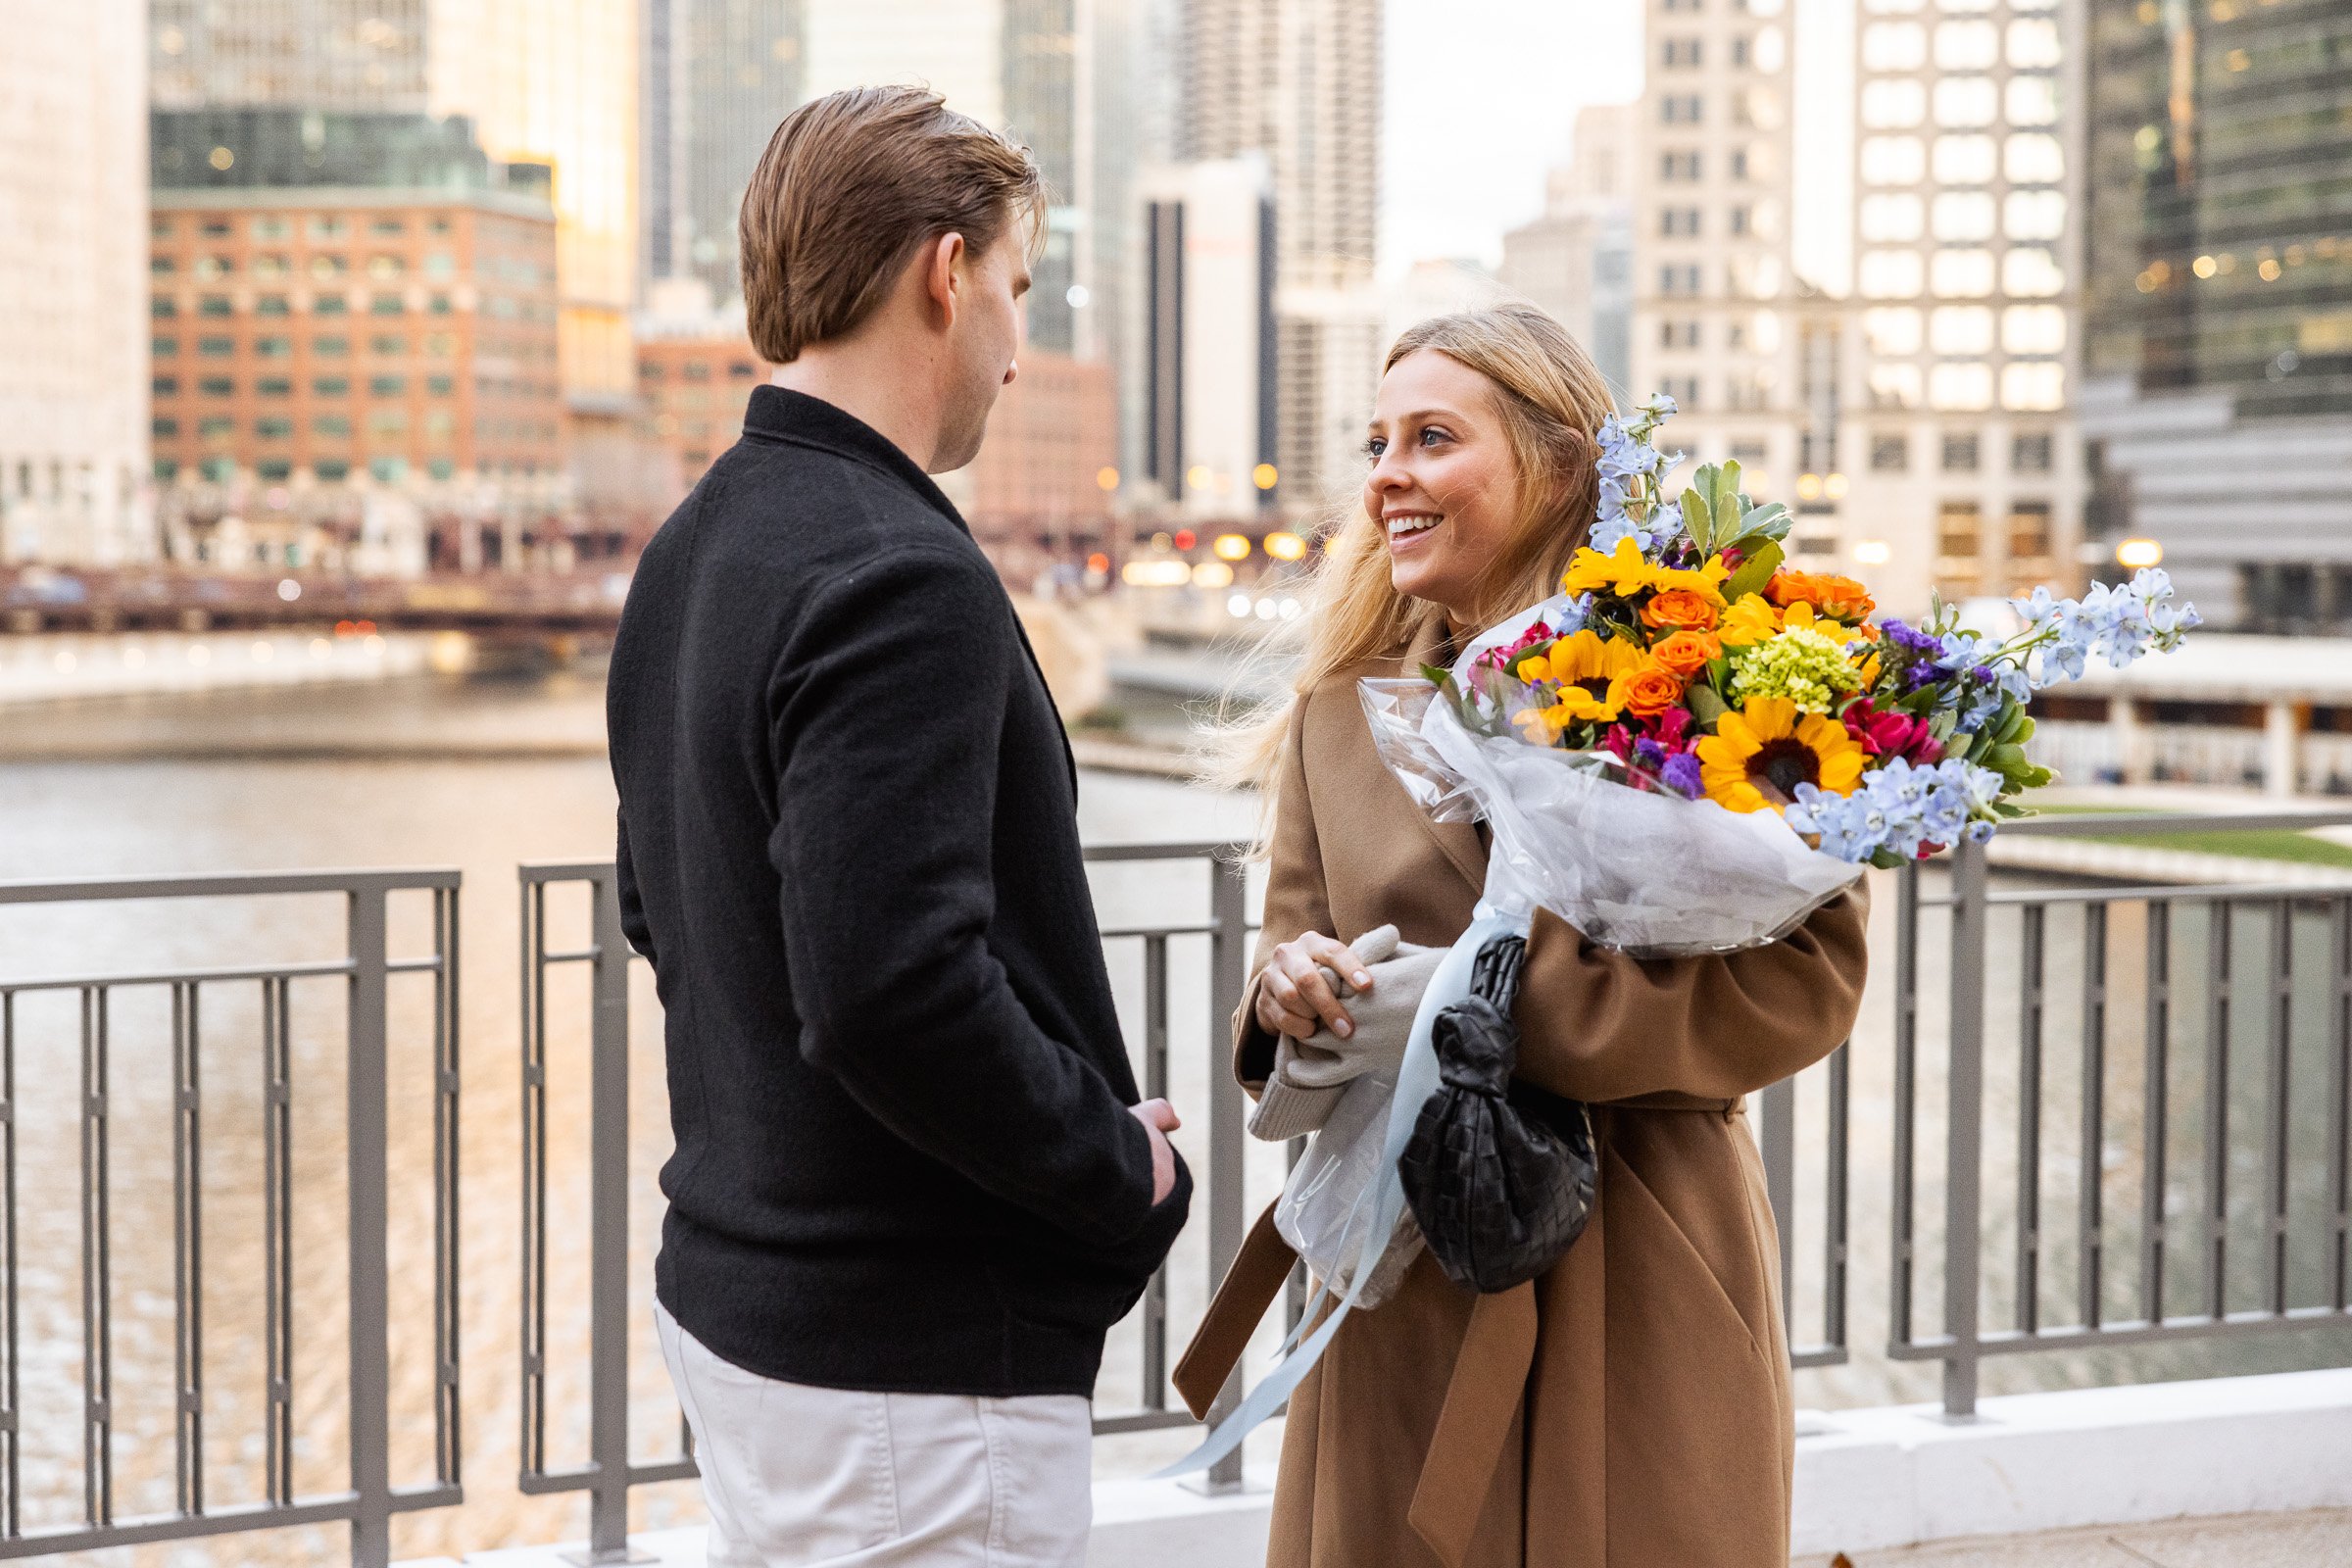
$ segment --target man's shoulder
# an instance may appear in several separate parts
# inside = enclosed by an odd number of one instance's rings
[[[696,489],[705,525],[743,535],[745,541],[801,561],[815,559],[844,563],[890,553],[911,544],[927,544],[956,553],[977,551],[967,532],[896,475],[857,456],[790,438],[745,438],[719,457]]]

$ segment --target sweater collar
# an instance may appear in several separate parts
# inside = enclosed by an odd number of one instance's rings
[[[877,430],[837,406],[798,391],[769,383],[753,388],[743,425],[746,436],[793,442],[832,452],[877,466],[911,489],[919,498],[969,534],[969,527],[944,492],[904,451]]]

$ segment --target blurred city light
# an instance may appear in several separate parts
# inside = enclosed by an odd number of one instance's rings
[[[1212,548],[1215,555],[1223,561],[1238,563],[1247,560],[1252,552],[1251,542],[1245,536],[1237,533],[1227,533],[1219,536],[1214,540]]]
[[[1263,542],[1264,548],[1268,556],[1283,562],[1293,562],[1302,559],[1307,553],[1306,541],[1295,532],[1277,531],[1267,535]]]
[[[2116,559],[2119,564],[2135,569],[2158,566],[2165,556],[2161,543],[2153,539],[2134,538],[2122,541],[2116,548]]]
[[[1170,559],[1129,562],[1121,570],[1122,581],[1133,587],[1169,587],[1186,585],[1192,578],[1192,569],[1185,562]]]
[[[1886,540],[1860,540],[1853,546],[1852,555],[1856,563],[1866,565],[1884,565],[1891,560],[1891,548]]]
[[[1195,586],[1212,589],[1222,589],[1230,586],[1234,580],[1234,572],[1231,566],[1222,562],[1211,561],[1198,564],[1191,568],[1191,579]]]

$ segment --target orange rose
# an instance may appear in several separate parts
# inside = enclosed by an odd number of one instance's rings
[[[1658,592],[1642,611],[1642,620],[1651,627],[1669,627],[1706,631],[1716,627],[1719,617],[1718,603],[1694,589],[1676,588]]]
[[[1765,597],[1776,606],[1784,609],[1799,601],[1813,606],[1818,612],[1831,618],[1849,621],[1861,620],[1875,609],[1875,603],[1864,584],[1853,579],[1833,574],[1817,574],[1794,571],[1777,571],[1764,589]]]
[[[1658,665],[1687,681],[1694,676],[1722,653],[1720,641],[1712,632],[1700,630],[1677,630],[1652,648],[1651,657]]]
[[[1653,658],[1636,668],[1618,676],[1610,685],[1609,701],[1640,717],[1649,717],[1682,705],[1686,681]]]

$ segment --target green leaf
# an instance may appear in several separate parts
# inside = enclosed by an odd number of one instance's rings
[[[1695,488],[1687,488],[1681,495],[1679,503],[1686,532],[1693,544],[1702,555],[1710,553],[1715,547],[1712,542],[1712,519],[1708,507]]]
[[[1706,670],[1707,678],[1719,694],[1729,690],[1732,676],[1732,661],[1728,655],[1720,655],[1709,662]]]
[[[1726,582],[1722,590],[1727,603],[1735,603],[1743,595],[1761,592],[1785,558],[1784,548],[1778,541],[1767,540],[1755,548]]]
[[[2029,715],[2024,718],[2016,733],[2009,738],[2021,744],[2033,737],[2036,728],[2035,721]]]
[[[1450,671],[1444,667],[1422,662],[1418,667],[1423,677],[1443,690],[1451,686],[1452,682]]]
[[[1728,525],[1739,516],[1738,495],[1740,466],[1737,460],[1729,460],[1713,469],[1708,504],[1719,525]]]
[[[1728,703],[1710,686],[1693,684],[1686,693],[1686,699],[1695,719],[1702,725],[1712,724],[1729,710]]]
[[[1739,537],[1742,539],[1758,535],[1776,540],[1785,539],[1792,528],[1794,519],[1782,503],[1775,501],[1752,507],[1742,513],[1739,524]]]

